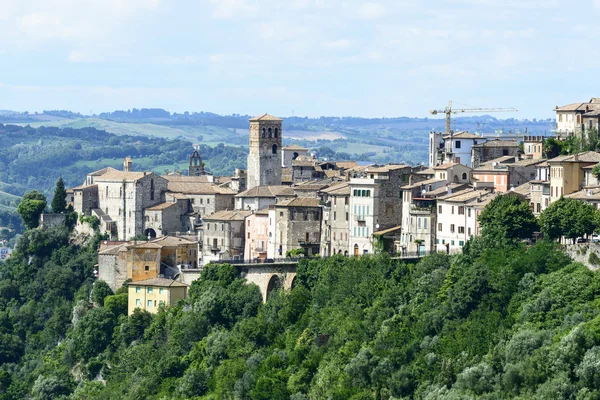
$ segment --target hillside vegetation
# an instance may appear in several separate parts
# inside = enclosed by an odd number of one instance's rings
[[[470,240],[461,255],[434,254],[410,265],[382,255],[305,260],[298,265],[295,288],[287,292],[275,291],[264,305],[257,286],[245,284],[235,267],[228,265],[209,266],[189,289],[189,298],[154,315],[139,310],[126,317],[127,294],[122,288],[114,295],[103,282],[92,283],[98,237],[79,247],[68,243],[66,228],[52,231],[27,230],[10,259],[0,267],[0,399],[254,399],[599,399],[600,395],[600,275],[570,260],[555,243],[541,241],[528,247],[518,239],[536,225],[526,204],[502,195],[481,221],[483,236]]]

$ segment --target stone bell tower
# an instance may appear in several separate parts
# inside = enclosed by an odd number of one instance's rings
[[[282,142],[282,119],[266,114],[250,119],[250,133],[249,152],[247,166],[248,171],[247,176],[247,188],[250,189],[257,186],[276,185],[281,185],[282,163],[282,156],[281,152]]]
[[[191,176],[200,176],[205,174],[204,166],[202,160],[201,155],[196,148],[189,158],[189,162],[188,175]]]

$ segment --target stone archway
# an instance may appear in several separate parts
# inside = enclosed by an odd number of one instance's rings
[[[265,300],[268,300],[272,293],[273,293],[279,290],[283,289],[283,281],[281,277],[277,274],[273,274],[269,280],[267,286]]]
[[[144,231],[144,236],[148,238],[153,239],[157,237],[156,231],[154,229],[150,228],[149,228]]]

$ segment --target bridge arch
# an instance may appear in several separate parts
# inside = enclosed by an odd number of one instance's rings
[[[283,282],[284,284],[282,277],[278,274],[272,274],[267,284],[266,290],[265,293],[265,302],[271,295],[271,294],[279,290],[283,290]]]

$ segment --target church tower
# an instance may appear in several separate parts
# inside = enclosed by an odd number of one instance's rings
[[[202,158],[200,154],[196,148],[189,158],[189,163],[188,176],[198,176],[205,175],[204,164],[203,166]]]
[[[247,166],[248,170],[247,177],[247,188],[250,189],[257,186],[276,185],[281,185],[282,163],[281,146],[282,148],[282,119],[266,114],[250,119],[250,133],[249,152]]]

